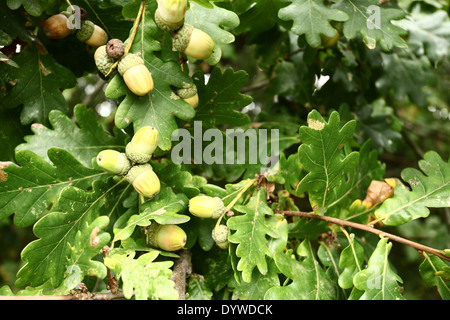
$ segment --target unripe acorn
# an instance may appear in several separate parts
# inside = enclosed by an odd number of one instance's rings
[[[176,251],[183,248],[185,246],[187,238],[186,234],[183,229],[176,225],[161,225],[153,221],[152,223],[147,231],[147,238],[151,247],[158,248],[167,251]]]
[[[211,56],[215,46],[214,42],[210,36],[207,33],[188,24],[184,24],[176,34],[173,38],[173,48],[177,51],[182,52],[188,56],[194,58],[198,60],[202,60],[206,59]]]
[[[200,218],[211,218],[215,219],[219,217],[225,209],[223,202],[220,198],[201,195],[191,198],[189,202],[189,210],[191,214]]]
[[[135,163],[145,163],[149,161],[153,153],[157,147],[159,142],[159,135],[158,131],[154,128],[149,126],[144,126],[139,129],[133,136],[132,140],[127,144],[126,149],[126,153],[129,160]]]
[[[66,15],[60,13],[50,17],[46,20],[40,23],[40,25],[44,32],[47,37],[51,39],[60,39],[65,37],[69,35],[73,32],[73,28],[68,27],[70,26],[69,20]]]
[[[118,69],[119,73],[123,78],[128,88],[135,94],[139,96],[143,96],[149,93],[153,90],[154,85],[152,77],[150,72],[145,65],[143,59],[137,55],[129,53],[123,56],[118,65]]]
[[[322,44],[324,48],[331,48],[335,46],[340,37],[340,36],[339,32],[335,29],[335,34],[333,37],[329,37],[322,34],[321,35]]]
[[[155,21],[159,28],[169,31],[173,31],[177,30],[183,26],[184,22],[185,13],[187,9],[187,0],[157,0],[158,4],[158,8],[155,12]]]
[[[225,249],[229,246],[228,237],[229,230],[227,226],[222,224],[221,224],[217,226],[212,230],[212,237],[215,242],[220,248]]]
[[[106,52],[108,56],[115,60],[119,59],[123,56],[125,51],[125,47],[123,43],[120,39],[112,39],[107,42],[106,47]]]
[[[114,59],[109,56],[106,51],[106,46],[104,45],[97,48],[94,54],[94,58],[96,65],[98,69],[102,74],[106,76],[115,62]]]
[[[146,197],[151,198],[157,194],[160,190],[160,181],[158,177],[154,172],[150,164],[144,164],[140,165],[132,166],[128,172],[126,177],[129,183],[131,183],[136,191],[140,194]]]
[[[89,45],[93,47],[99,47],[106,44],[108,40],[108,37],[105,31],[100,27],[96,25],[91,21],[85,19],[81,24],[81,28],[77,32],[77,37],[79,41],[84,42]]]
[[[180,97],[186,102],[190,104],[193,108],[197,107],[199,103],[199,98],[197,92],[197,88],[194,83],[193,85],[187,88],[185,88],[177,89],[176,94]]]
[[[108,172],[118,175],[123,175],[127,174],[131,166],[130,162],[125,154],[114,150],[102,150],[97,156],[96,160],[99,167]]]

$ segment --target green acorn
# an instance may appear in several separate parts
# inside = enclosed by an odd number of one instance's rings
[[[189,204],[189,209],[190,213],[197,217],[204,218],[211,218],[216,219],[222,214],[225,209],[223,202],[220,198],[216,197],[204,196],[197,196],[190,199]]]
[[[199,103],[199,98],[197,92],[197,88],[194,84],[187,88],[185,88],[177,89],[176,94],[180,97],[186,102],[190,104],[193,108],[197,107]]]
[[[128,53],[122,57],[118,65],[118,72],[123,78],[128,88],[135,94],[139,96],[143,96],[149,93],[153,90],[154,86],[153,79],[150,72],[145,65],[144,61],[141,57],[136,54]]]
[[[96,160],[99,167],[108,172],[118,175],[123,175],[127,174],[131,166],[130,162],[124,153],[119,152],[114,150],[102,150],[97,156]]]
[[[126,152],[127,156],[130,160],[135,163],[146,163],[150,160],[153,153],[157,147],[159,142],[159,135],[158,131],[154,128],[149,126],[144,126],[139,129],[134,135],[131,141],[127,144],[126,148]]]
[[[148,242],[151,246],[155,248],[159,248],[166,251],[176,251],[183,248],[185,246],[187,238],[186,234],[183,229],[175,225],[163,225],[153,222],[152,223],[147,231],[147,236]]]
[[[81,28],[77,32],[77,37],[79,41],[84,42],[89,45],[93,47],[99,47],[106,44],[108,40],[108,37],[105,31],[100,27],[96,25],[91,21],[85,19],[81,24]]]
[[[104,45],[97,48],[94,54],[94,58],[96,65],[98,69],[102,74],[106,76],[115,62],[114,59],[109,56],[106,51],[106,45]]]
[[[184,22],[185,13],[187,9],[187,0],[157,0],[158,4],[158,8],[155,12],[155,21],[159,28],[168,31],[174,31],[178,29],[183,26]]]
[[[144,164],[140,165],[132,166],[128,172],[126,177],[129,183],[131,183],[136,191],[140,194],[146,197],[151,198],[155,196],[160,190],[160,181],[158,177],[154,172],[150,164]]]
[[[229,230],[227,226],[222,224],[220,224],[212,230],[212,237],[215,242],[220,248],[225,249],[229,246],[228,237]]]
[[[177,32],[173,38],[173,49],[177,51],[182,52],[188,56],[194,58],[198,60],[202,60],[206,59],[211,56],[215,46],[214,42],[210,36],[207,33],[188,24],[184,24]]]

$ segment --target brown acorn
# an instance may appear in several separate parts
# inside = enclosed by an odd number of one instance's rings
[[[47,37],[51,39],[60,39],[65,37],[69,35],[73,32],[73,28],[69,27],[70,23],[68,17],[62,13],[60,13],[50,17],[46,20],[40,23],[40,25],[44,32]]]
[[[112,39],[107,42],[106,47],[106,52],[108,56],[115,60],[119,59],[124,55],[125,49],[123,42],[119,39]]]
[[[99,47],[106,44],[108,40],[108,37],[105,31],[100,27],[96,25],[91,21],[85,19],[81,24],[81,28],[77,32],[77,37],[79,41],[84,42],[89,45],[93,47]]]

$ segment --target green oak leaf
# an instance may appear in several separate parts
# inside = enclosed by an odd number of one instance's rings
[[[388,260],[388,256],[392,247],[392,243],[388,243],[389,238],[383,238],[378,243],[376,248],[370,257],[366,268],[356,273],[353,279],[354,286],[358,289],[364,291],[364,292],[360,298],[362,300],[405,300],[400,291],[398,283],[403,281],[391,268]]]
[[[307,192],[314,211],[321,213],[325,213],[330,205],[336,200],[336,188],[343,187],[347,190],[345,174],[352,170],[358,165],[359,157],[359,153],[353,151],[344,156],[342,147],[351,140],[355,129],[356,122],[352,120],[348,122],[340,129],[340,117],[337,111],[332,112],[327,123],[322,117],[317,110],[312,110],[308,116],[308,126],[302,126],[300,129],[300,137],[303,143],[299,148],[298,155],[304,170],[309,171],[306,175],[300,182],[297,187],[296,193]]]
[[[145,300],[149,299],[154,300],[158,299],[167,300],[173,300],[178,298],[178,294],[174,287],[175,283],[169,279],[172,273],[170,268],[173,264],[173,261],[155,261],[159,254],[158,250],[154,250],[147,253],[140,255],[138,259],[134,259],[135,252],[121,252],[112,254],[104,259],[105,265],[114,272],[118,280],[121,279],[123,283],[123,291],[125,298],[130,299],[134,296],[136,300]]]
[[[187,282],[187,296],[188,296],[187,300],[212,300],[213,292],[209,289],[205,280],[203,276],[196,274],[191,274]]]
[[[344,22],[343,29],[343,35],[349,39],[354,39],[359,33],[366,46],[370,49],[374,49],[378,43],[386,52],[394,47],[407,48],[406,42],[401,36],[407,34],[405,30],[390,21],[396,21],[404,18],[405,14],[402,10],[394,8],[386,8],[379,4],[379,0],[344,0],[335,5],[335,8],[340,9],[348,15],[349,19]]]
[[[308,43],[313,47],[319,47],[321,44],[321,34],[329,37],[333,37],[336,31],[329,22],[334,21],[344,21],[348,20],[348,15],[343,11],[326,5],[323,0],[311,0],[307,1],[303,0],[288,0],[291,2],[288,6],[281,8],[278,12],[278,17],[282,20],[288,21],[293,19],[293,24],[291,28],[292,32],[298,35],[305,35]]]
[[[192,25],[192,26],[205,32],[212,38],[215,44],[214,50],[211,56],[204,61],[213,66],[220,61],[222,54],[222,50],[221,46],[234,42],[235,38],[233,34],[226,30],[228,28],[233,29],[239,25],[239,17],[234,12],[221,7],[217,7],[214,3],[210,9],[192,2],[191,1],[190,6],[185,15],[185,23]]]
[[[201,121],[202,127],[208,129],[219,125],[226,124],[233,126],[242,126],[250,122],[249,116],[239,111],[252,102],[252,98],[239,92],[243,86],[248,82],[248,74],[244,71],[240,70],[235,72],[231,68],[227,68],[223,71],[216,67],[212,71],[207,83],[204,75],[200,72],[194,73],[193,78],[198,90],[199,100],[199,104],[196,109],[196,115],[193,121]]]
[[[116,183],[112,178],[105,181],[98,181],[93,184],[93,190],[90,192],[71,186],[65,188],[60,192],[58,200],[54,210],[39,220],[33,227],[33,232],[38,239],[31,242],[21,252],[22,259],[25,263],[22,268],[18,271],[16,285],[19,287],[27,285],[36,286],[49,282],[54,289],[61,284],[66,273],[73,272],[72,268],[68,268],[70,250],[75,244],[78,231],[83,229],[86,223],[90,224],[101,215],[109,215],[121,199],[114,197],[123,180]]]
[[[92,183],[108,175],[104,172],[84,167],[71,154],[64,150],[51,147],[48,151],[48,157],[53,165],[44,160],[31,151],[23,150],[16,153],[16,157],[17,165],[12,164],[2,170],[5,178],[0,184],[0,219],[15,213],[14,220],[15,224],[22,227],[31,225],[52,210],[54,205],[58,199],[61,191],[68,186],[86,189],[92,185]]]
[[[93,276],[102,279],[107,276],[107,271],[105,265],[99,261],[93,260],[100,252],[100,251],[110,240],[110,234],[106,232],[101,232],[109,225],[109,218],[105,216],[101,216],[94,220],[91,224],[85,223],[76,234],[73,244],[68,244],[69,246],[68,270],[72,271],[66,280],[66,287],[72,289],[82,281],[85,276]]]
[[[238,27],[236,27],[234,31],[238,34],[245,32],[253,32],[257,33],[266,31],[277,25],[278,21],[278,11],[283,5],[283,1],[273,0],[260,0],[256,2],[252,1],[246,1],[245,8],[240,8],[242,1],[234,1],[233,6],[235,11],[244,9],[246,10],[239,14],[240,23]]]
[[[14,56],[14,60],[21,68],[11,68],[11,77],[18,81],[5,97],[1,100],[1,106],[9,108],[15,108],[23,103],[23,109],[21,115],[21,123],[28,124],[34,121],[43,124],[47,124],[47,118],[51,110],[59,110],[65,113],[69,112],[69,106],[61,91],[64,88],[70,88],[76,85],[76,80],[71,71],[60,65],[48,54],[39,52],[35,46],[30,44],[18,54]]]
[[[136,226],[140,226],[142,227],[149,226],[153,220],[160,224],[178,224],[188,222],[191,217],[177,213],[186,210],[188,203],[188,198],[183,194],[176,194],[169,188],[165,188],[150,201],[142,205],[141,208],[142,212],[128,217],[124,215],[127,219],[126,223],[122,227],[118,221],[114,229],[114,237],[113,241],[124,240],[131,236]]]
[[[424,159],[418,162],[419,167],[422,171],[412,168],[407,168],[402,171],[401,175],[402,179],[410,185],[411,191],[400,184],[395,187],[394,194],[391,198],[385,200],[381,206],[375,212],[375,216],[380,219],[387,225],[400,225],[418,218],[423,218],[428,216],[430,207],[435,208],[450,207],[450,163],[445,161],[434,151],[430,151],[424,154]]]
[[[51,111],[49,115],[49,121],[53,129],[40,125],[35,125],[31,128],[34,134],[23,138],[27,142],[17,146],[16,151],[29,150],[34,152],[45,160],[49,161],[47,152],[50,148],[55,147],[66,150],[71,153],[86,167],[92,167],[92,160],[101,151],[105,149],[113,149],[121,152],[125,152],[125,141],[128,136],[116,128],[114,128],[114,137],[105,131],[98,119],[94,111],[82,105],[76,105],[74,109],[74,114],[76,123],[61,111],[55,110]]]
[[[244,215],[236,215],[230,218],[227,222],[228,227],[235,232],[229,236],[229,241],[238,245],[236,250],[236,254],[240,259],[237,266],[237,270],[242,272],[242,279],[246,282],[250,282],[252,277],[253,270],[256,266],[260,273],[264,275],[268,270],[266,256],[271,256],[272,254],[267,245],[267,240],[266,235],[275,238],[279,237],[278,231],[272,229],[266,220],[266,215],[273,215],[272,211],[268,206],[266,200],[266,192],[263,187],[254,193],[248,204],[244,205],[235,205],[234,209],[239,212],[244,213]]]
[[[344,289],[348,289],[353,287],[353,278],[356,273],[362,270],[365,256],[364,255],[364,248],[354,239],[355,235],[350,233],[349,243],[347,247],[343,249],[340,255],[339,264],[339,268],[343,269],[343,270],[339,277],[338,282],[339,286]]]
[[[48,6],[53,3],[51,1],[43,0],[7,0],[6,3],[9,7],[11,9],[15,10],[19,8],[23,5],[24,9],[31,15],[37,17],[41,15],[48,7]]]
[[[443,300],[450,300],[450,286],[448,281],[449,279],[441,275],[441,273],[450,272],[448,265],[439,258],[437,256],[431,255],[430,256],[424,253],[425,258],[419,267],[420,274],[427,286],[436,286]]]

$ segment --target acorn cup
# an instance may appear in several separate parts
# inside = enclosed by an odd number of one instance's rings
[[[156,149],[158,145],[159,141],[159,135],[158,131],[154,128],[149,126],[144,126],[137,131],[133,136],[132,140],[127,144],[126,149],[126,154],[129,160],[135,163],[147,163],[151,158],[153,153]]]
[[[164,30],[169,31],[173,31],[177,30],[183,26],[184,22],[185,13],[187,9],[187,0],[157,0],[158,4],[158,8],[155,12],[155,21],[158,27]]]
[[[94,54],[94,57],[95,63],[98,69],[102,74],[106,76],[111,69],[115,62],[114,59],[109,56],[106,51],[106,45],[104,45],[97,48]]]
[[[222,214],[225,209],[223,202],[220,198],[216,197],[205,196],[197,196],[190,199],[189,204],[189,209],[190,213],[197,217],[202,218],[210,218],[217,219]]]
[[[69,26],[70,22],[67,16],[63,13],[59,13],[50,17],[46,20],[40,23],[40,25],[44,32],[47,37],[51,39],[61,39],[71,34],[75,30]]]
[[[95,47],[99,47],[106,44],[108,40],[108,36],[104,30],[100,27],[96,25],[90,20],[84,20],[81,24],[81,28],[77,32],[77,37],[79,41],[84,42],[88,45]]]
[[[199,103],[199,98],[197,92],[197,88],[194,83],[193,85],[187,88],[185,88],[177,89],[176,94],[180,97],[186,102],[190,104],[193,108],[197,107]]]
[[[229,230],[227,226],[222,224],[221,224],[217,226],[212,230],[212,237],[216,244],[219,248],[224,249],[228,248],[229,243],[228,240],[228,236]]]
[[[160,190],[160,181],[158,177],[154,172],[150,164],[144,164],[131,167],[126,176],[128,182],[132,184],[135,190],[141,195],[145,197],[151,198],[155,196]]]
[[[212,39],[207,33],[188,24],[184,24],[176,33],[173,38],[173,49],[183,53],[190,57],[194,58],[198,60],[202,60],[206,59],[210,57],[214,49],[215,45]]]
[[[183,229],[175,225],[161,225],[153,221],[152,223],[146,232],[147,232],[147,239],[150,246],[154,248],[158,248],[167,251],[176,251],[181,249],[185,246],[187,238],[186,234]]]
[[[123,78],[128,88],[135,94],[139,96],[143,96],[151,92],[154,86],[153,79],[150,72],[145,65],[143,59],[136,54],[128,53],[122,57],[118,65],[118,69],[119,73]]]
[[[114,150],[103,150],[96,156],[96,161],[99,167],[108,172],[113,174],[120,175],[126,175],[131,167],[130,162],[125,154]]]

